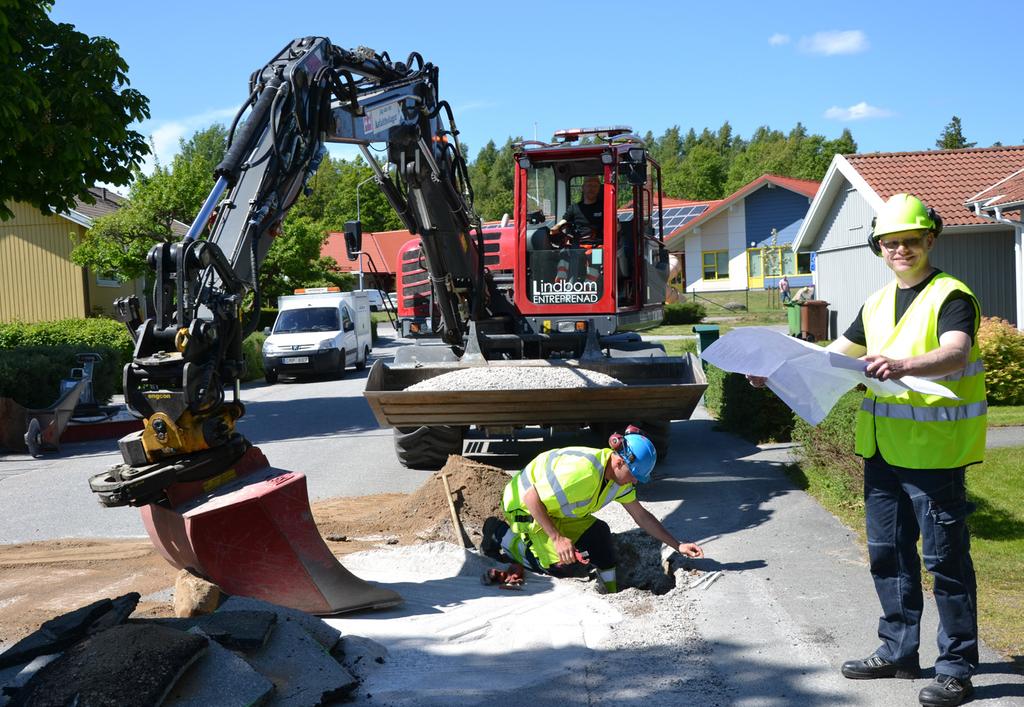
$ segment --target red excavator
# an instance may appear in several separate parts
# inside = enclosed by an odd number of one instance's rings
[[[616,331],[658,321],[667,260],[658,229],[650,222],[653,166],[638,140],[620,132],[604,131],[596,145],[576,146],[568,132],[558,145],[524,145],[517,163],[517,264],[513,288],[500,288],[486,267],[484,230],[472,207],[473,195],[451,108],[438,94],[438,69],[414,52],[404,62],[363,47],[348,51],[319,36],[294,40],[250,79],[250,96],[231,124],[227,153],[215,170],[216,183],[182,242],[156,245],[147,256],[154,273],[153,308],[145,318],[135,297],[118,301],[118,313],[136,340],[133,359],[124,369],[125,402],[144,422],[144,429],[118,440],[124,463],[92,477],[89,484],[105,506],[139,505],[151,539],[171,564],[209,578],[229,593],[251,596],[319,614],[392,606],[402,600],[394,591],[368,584],[348,572],[329,551],[312,522],[303,475],[277,469],[235,429],[244,411],[239,382],[245,367],[241,341],[256,328],[261,303],[259,269],[284,217],[318,168],[328,141],[359,145],[384,194],[411,233],[418,235],[438,315],[439,344],[397,356],[393,365],[375,364],[365,392],[382,423],[396,426],[396,446],[405,451],[407,461],[422,468],[444,462],[437,450],[460,452],[464,427],[556,423],[615,424],[624,419],[662,422],[688,417],[705,387],[699,366]],[[464,366],[532,366],[586,368],[616,376],[623,386],[555,391],[469,391],[455,395],[403,390],[412,383]],[[630,198],[632,218],[619,222],[612,208],[589,236],[553,219],[573,201],[581,178],[600,174],[607,204]],[[361,250],[361,230],[356,222],[345,228],[350,258]],[[367,149],[373,142],[385,145],[387,160],[384,164]],[[548,270],[565,258],[565,278]]]

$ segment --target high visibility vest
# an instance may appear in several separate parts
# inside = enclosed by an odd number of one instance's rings
[[[877,396],[868,390],[857,415],[855,452],[866,459],[879,451],[886,462],[895,466],[918,469],[955,468],[982,461],[985,446],[987,405],[983,363],[976,336],[965,368],[936,380],[958,396],[958,400],[908,391],[894,396]],[[862,315],[868,353],[900,359],[923,354],[939,347],[937,324],[939,311],[946,298],[955,291],[967,293],[975,304],[975,331],[978,325],[977,300],[968,287],[949,274],[939,273],[916,297],[899,322],[895,322],[896,281],[872,295],[865,304]]]
[[[604,482],[604,469],[613,451],[609,448],[567,447],[549,451],[537,456],[506,485],[503,495],[503,510],[513,533],[520,536],[524,542],[532,546],[533,553],[545,568],[557,560],[557,554],[543,529],[533,518],[523,499],[529,488],[535,488],[539,498],[560,533],[575,542],[594,521],[593,513],[614,501],[629,503],[637,499],[634,484],[620,485],[613,481]]]

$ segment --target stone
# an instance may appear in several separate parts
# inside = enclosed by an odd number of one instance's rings
[[[244,659],[215,641],[211,641],[207,651],[182,677],[169,693],[164,704],[170,707],[207,707],[212,704],[221,707],[245,707],[264,703],[274,691],[274,684],[254,670]],[[200,627],[194,627],[188,632],[200,636],[205,635]]]
[[[222,604],[218,612],[243,611],[269,611],[277,614],[277,625],[289,622],[298,625],[311,636],[328,652],[333,649],[341,637],[341,632],[321,619],[302,611],[247,597],[232,596]]]
[[[201,615],[212,614],[217,608],[221,598],[221,592],[218,586],[186,570],[181,570],[176,578],[174,594],[174,612],[176,617],[191,617]]]

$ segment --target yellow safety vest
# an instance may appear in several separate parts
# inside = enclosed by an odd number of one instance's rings
[[[546,567],[558,561],[553,544],[538,523],[532,517],[523,499],[529,488],[536,488],[538,496],[559,532],[574,542],[594,523],[593,513],[614,501],[629,503],[636,500],[635,486],[631,484],[621,486],[613,481],[604,483],[604,470],[612,453],[610,448],[567,447],[549,451],[537,456],[506,485],[503,495],[503,510],[513,533],[519,535],[523,542],[529,545],[542,566]]]
[[[965,368],[935,381],[948,388],[958,396],[959,400],[907,391],[895,396],[875,396],[869,389],[857,414],[855,452],[866,459],[879,451],[886,462],[895,466],[918,469],[955,468],[981,462],[985,446],[987,403],[983,363],[976,337]],[[937,324],[939,311],[946,298],[956,290],[968,294],[975,304],[975,331],[979,320],[977,299],[967,286],[949,274],[939,273],[916,297],[897,324],[895,319],[896,281],[873,294],[864,305],[862,317],[868,353],[900,359],[924,354],[939,347]]]

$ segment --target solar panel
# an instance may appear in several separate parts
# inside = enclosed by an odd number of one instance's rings
[[[664,209],[664,229],[665,235],[670,234],[690,221],[699,216],[707,210],[708,204],[698,204],[696,205],[691,205],[671,207]],[[654,219],[657,219],[657,210],[654,214]]]

